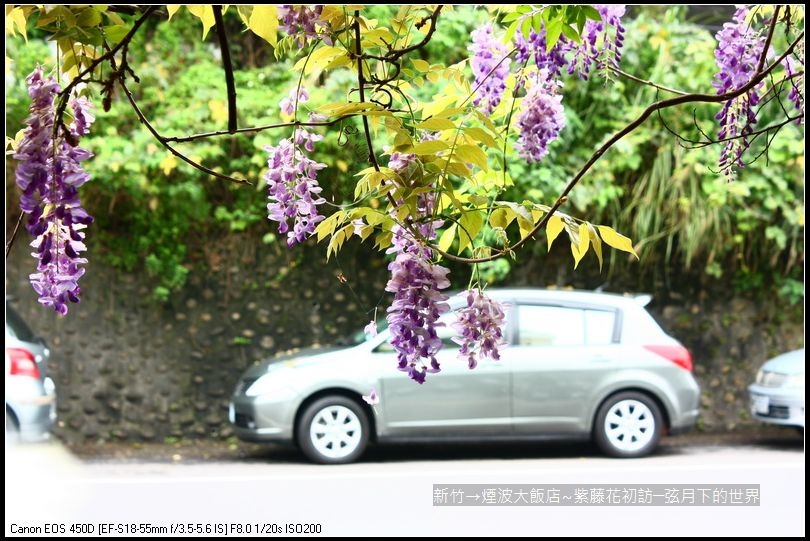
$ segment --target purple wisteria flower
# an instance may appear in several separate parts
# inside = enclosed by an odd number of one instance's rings
[[[569,74],[577,73],[581,78],[587,80],[593,66],[607,78],[609,77],[609,68],[619,68],[625,31],[621,19],[625,12],[626,5],[592,5],[600,14],[601,20],[587,20],[583,29],[581,43],[573,48],[574,54],[569,62],[568,69]]]
[[[79,302],[80,288],[77,281],[85,272],[82,266],[88,261],[79,254],[86,251],[84,228],[94,220],[82,206],[77,189],[91,178],[80,163],[91,157],[91,153],[78,147],[78,138],[88,133],[94,118],[90,111],[90,103],[84,98],[75,98],[69,102],[74,119],[68,128],[69,138],[60,129],[54,139],[54,126],[56,111],[55,98],[61,89],[53,77],[46,78],[39,66],[26,80],[32,101],[23,139],[13,157],[19,161],[16,172],[16,183],[21,190],[20,209],[29,216],[26,228],[35,238],[31,245],[35,250],[32,254],[38,261],[37,272],[30,275],[31,284],[39,297],[39,302],[54,309],[58,314],[65,315],[68,311],[67,302]]]
[[[306,89],[302,88],[297,89],[293,89],[289,92],[288,96],[282,99],[279,104],[282,112],[283,113],[290,116],[294,115],[297,106],[309,100],[309,95]]]
[[[752,28],[746,19],[749,10],[748,6],[739,6],[734,16],[733,22],[726,23],[716,36],[718,45],[714,55],[719,69],[712,84],[717,90],[717,94],[724,94],[742,87],[750,82],[755,74],[760,58],[764,51],[765,39],[761,32]],[[717,139],[726,140],[720,155],[720,167],[731,180],[734,175],[734,166],[745,166],[741,156],[750,144],[747,136],[757,122],[754,108],[760,101],[759,91],[761,84],[746,93],[725,102],[721,110],[715,117],[720,125]]]
[[[324,219],[317,207],[326,201],[318,195],[322,190],[317,181],[317,172],[326,167],[326,164],[316,162],[303,153],[290,139],[284,139],[275,147],[271,146],[265,147],[269,154],[268,161],[269,169],[265,176],[268,187],[268,220],[279,222],[278,231],[282,234],[287,234],[287,246],[291,247],[302,242],[313,233],[318,223]]]
[[[297,42],[301,47],[305,46],[308,39],[318,38],[318,32],[326,23],[320,18],[323,11],[323,5],[280,5],[277,10],[280,25],[283,31],[292,36],[297,37]]]
[[[480,107],[485,114],[490,114],[499,103],[506,86],[505,81],[509,73],[510,60],[508,56],[509,52],[505,44],[495,38],[492,25],[487,23],[472,32],[472,43],[468,49],[472,53],[471,66],[475,78],[474,85],[476,89],[473,105]]]
[[[514,44],[517,50],[516,61],[516,66],[520,67],[532,59],[538,69],[546,69],[550,77],[557,78],[567,64],[566,54],[573,46],[563,35],[551,50],[547,51],[546,33],[545,29],[541,29],[539,33],[532,29],[527,40],[521,32],[517,32],[514,40]]]
[[[447,296],[439,291],[449,287],[448,269],[432,262],[433,251],[421,243],[408,228],[396,225],[393,229],[392,245],[386,252],[398,254],[388,267],[392,275],[386,286],[387,291],[394,293],[394,301],[387,311],[387,318],[391,335],[390,342],[398,353],[398,368],[408,373],[409,377],[420,384],[424,383],[426,374],[441,371],[435,355],[443,347],[435,329],[445,324],[437,322],[440,316],[448,311]],[[443,222],[433,218],[436,198],[432,191],[419,194],[414,215],[416,219],[413,225],[424,239],[433,240],[436,236],[436,230]]]
[[[515,147],[521,157],[525,158],[529,163],[538,162],[547,154],[549,144],[557,138],[560,132],[565,126],[565,119],[562,103],[562,95],[558,93],[558,83],[548,79],[548,74],[546,70],[540,70],[522,102],[522,110],[518,118],[517,124],[519,135]]]
[[[377,391],[372,387],[368,395],[363,395],[362,398],[365,402],[372,406],[379,404],[380,400]]]
[[[445,324],[437,322],[441,315],[449,311],[449,305],[445,302],[448,297],[439,291],[450,286],[447,276],[449,270],[431,262],[418,251],[402,251],[388,267],[392,275],[386,286],[386,290],[395,294],[394,301],[387,311],[392,346],[398,351],[398,369],[407,372],[409,377],[420,384],[424,383],[427,372],[440,372],[440,366],[435,356],[442,347],[442,341],[435,330]]]
[[[466,292],[467,306],[457,311],[457,321],[451,325],[461,336],[452,340],[461,345],[459,352],[459,358],[466,360],[470,369],[474,369],[478,363],[478,357],[500,360],[499,347],[504,341],[502,330],[505,320],[505,314],[502,306],[497,302],[486,296],[480,290],[474,289]]]

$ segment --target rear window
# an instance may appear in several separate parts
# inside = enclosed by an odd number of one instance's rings
[[[6,331],[10,336],[22,341],[32,342],[35,336],[30,328],[22,319],[8,304],[6,307]]]

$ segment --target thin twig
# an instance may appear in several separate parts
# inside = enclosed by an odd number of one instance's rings
[[[550,210],[532,229],[529,233],[510,247],[510,251],[514,251],[526,243],[543,228],[554,213],[567,199],[568,194],[607,150],[642,124],[656,111],[688,103],[696,102],[719,103],[735,98],[748,92],[757,85],[787,57],[804,38],[802,31],[781,56],[763,71],[757,72],[748,83],[738,89],[724,94],[716,95],[695,93],[676,97],[656,102],[647,107],[638,117],[616,133],[598,148],[591,157],[568,183]],[[469,263],[481,263],[495,260],[504,256],[507,252],[502,251],[487,257],[473,258],[466,258],[447,253],[434,245],[429,246],[448,260]]]
[[[218,35],[227,90],[228,110],[228,133],[234,133],[237,129],[237,107],[236,100],[237,96],[235,88],[233,68],[222,13],[223,5],[213,5],[213,12]]]
[[[331,126],[338,123],[343,120],[362,115],[356,114],[348,114],[329,121],[310,122],[300,121],[294,121],[283,123],[278,123],[252,127],[236,129],[232,132],[225,130],[215,131],[195,134],[187,136],[178,136],[164,137],[164,141],[169,142],[180,143],[191,142],[197,140],[214,137],[250,133],[255,133],[267,130],[289,127],[316,127]]]
[[[252,185],[254,184],[246,179],[237,178],[219,173],[194,161],[178,151],[172,146],[166,140],[149,121],[142,112],[130,90],[124,81],[122,76],[118,81],[140,121],[158,142],[174,155],[191,166],[207,174],[220,179],[242,184]]]
[[[678,95],[686,95],[686,92],[664,86],[649,80],[645,80],[633,75],[613,66],[608,66],[609,70],[623,77],[639,83],[654,87],[654,88]]]
[[[18,232],[19,228],[25,214],[21,212],[17,220],[13,230],[10,238],[6,244],[5,254],[6,258],[8,257],[13,244]]]

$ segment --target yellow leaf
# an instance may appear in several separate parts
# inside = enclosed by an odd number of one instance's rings
[[[276,6],[270,5],[254,5],[248,24],[248,27],[257,35],[267,41],[270,45],[275,47],[277,40],[278,18],[277,10]]]
[[[546,238],[548,241],[548,251],[551,252],[551,245],[563,229],[565,227],[561,218],[555,214],[555,215],[548,219],[548,222],[546,222]]]
[[[472,246],[474,240],[478,235],[483,224],[483,217],[481,211],[470,211],[463,214],[459,220],[459,243],[458,254],[462,253],[467,246]]]
[[[443,232],[440,238],[438,246],[441,251],[447,252],[450,248],[456,235],[457,224],[453,224]]]
[[[429,140],[415,144],[410,151],[410,153],[423,155],[432,154],[448,149],[449,145],[447,142],[439,140]]]
[[[486,153],[477,146],[473,145],[459,145],[455,150],[455,155],[458,161],[475,165],[484,170],[488,169]]]
[[[208,102],[209,111],[210,110],[212,119],[217,123],[225,123],[228,119],[228,111],[224,101],[217,99],[213,99]]]
[[[166,5],[168,14],[168,20],[172,20],[171,19],[176,12],[180,9],[181,5]]]
[[[14,35],[14,29],[16,26],[17,31],[22,35],[27,43],[26,22],[26,17],[24,12],[21,7],[16,7],[8,11],[11,6],[7,6],[6,23],[6,33],[9,34]]]
[[[413,59],[412,62],[414,68],[423,73],[428,72],[430,68],[430,64],[427,61],[419,59]]]
[[[477,127],[471,127],[464,130],[465,135],[477,141],[486,145],[491,148],[496,148],[498,145],[496,141],[489,133],[482,129]]]
[[[177,161],[176,157],[172,154],[168,153],[166,157],[160,162],[160,166],[165,176],[169,176],[172,171],[177,165]]]
[[[630,239],[618,233],[610,227],[599,224],[598,229],[603,240],[611,247],[633,254],[638,260],[638,256],[634,249]]]
[[[573,231],[572,226],[567,229],[571,242],[571,250],[575,261],[574,268],[576,269],[579,263],[588,251],[589,243],[588,225],[582,222],[577,231]]]
[[[310,73],[316,69],[324,67],[342,54],[345,54],[345,49],[331,46],[322,46],[314,51],[310,55],[299,60],[294,66],[294,70],[304,70],[305,75]]]
[[[210,28],[214,26],[215,22],[212,5],[188,5],[186,6],[190,13],[199,18],[203,26],[202,40],[205,39]]]
[[[593,225],[588,224],[588,234],[590,242],[598,258],[600,271],[602,270],[603,263],[602,250],[602,245],[601,240],[598,235]]]
[[[413,125],[415,128],[440,131],[439,130],[455,129],[456,125],[451,121],[445,118],[431,118]]]

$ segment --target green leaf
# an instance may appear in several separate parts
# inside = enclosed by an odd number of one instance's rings
[[[548,221],[546,225],[546,232],[547,236],[548,250],[550,251],[552,244],[559,234],[564,228],[564,224],[562,218],[555,214]]]
[[[103,27],[104,35],[108,42],[112,44],[116,44],[122,40],[126,36],[130,29],[127,25],[110,25]]]
[[[558,19],[550,20],[546,29],[547,32],[546,37],[546,42],[547,52],[551,51],[558,42],[562,29],[563,25],[562,21]]]
[[[457,230],[457,224],[454,223],[448,228],[443,232],[439,240],[438,246],[441,251],[446,252],[450,249],[455,238]]]
[[[483,216],[481,211],[471,211],[463,213],[459,220],[459,243],[458,254],[462,253],[467,246],[471,246],[473,241],[478,235],[483,225]]]
[[[96,26],[100,24],[102,20],[101,15],[99,11],[92,7],[88,7],[81,11],[78,15],[76,19],[77,25],[84,27],[91,27]]]
[[[633,254],[638,260],[638,256],[634,249],[630,239],[618,233],[613,229],[607,226],[599,225],[598,228],[600,234],[603,240],[611,247]]]
[[[270,5],[254,5],[248,24],[250,30],[273,46],[275,47],[277,40],[278,18],[277,10],[276,6]]]

